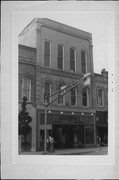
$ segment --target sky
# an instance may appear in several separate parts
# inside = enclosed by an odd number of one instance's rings
[[[41,11],[39,12],[27,12],[17,13],[15,17],[15,23],[17,23],[16,30],[18,35],[34,18],[48,18],[73,27],[92,33],[93,52],[93,56],[94,72],[99,74],[104,67],[107,71],[108,70],[109,56],[109,40],[112,32],[112,28],[113,20],[112,14],[104,12],[89,12],[69,11]]]

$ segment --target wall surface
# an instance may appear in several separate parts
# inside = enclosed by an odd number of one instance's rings
[[[67,33],[66,33],[52,29],[42,26],[41,27],[41,28],[39,32],[38,31],[38,36],[37,38],[39,42],[38,41],[37,50],[37,63],[42,66],[44,66],[44,41],[47,40],[51,42],[51,68],[58,69],[57,64],[57,60],[58,52],[57,48],[58,44],[63,45],[64,47],[64,71],[70,71],[70,48],[72,48],[72,47],[76,49],[76,66],[75,64],[76,69],[76,73],[81,73],[81,52],[82,50],[86,51],[87,55],[87,72],[93,72],[93,67],[91,51],[92,52],[88,38],[87,40],[82,37],[76,37],[74,34],[70,35]]]

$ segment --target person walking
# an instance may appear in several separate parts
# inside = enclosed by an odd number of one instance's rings
[[[51,147],[50,138],[48,136],[47,141],[47,150],[50,154]]]
[[[50,146],[50,152],[53,153],[54,151],[54,141],[53,137],[49,136]]]

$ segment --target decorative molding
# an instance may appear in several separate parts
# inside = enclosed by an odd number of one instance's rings
[[[81,74],[74,73],[66,71],[64,71],[56,69],[51,68],[43,67],[39,65],[37,65],[37,70],[41,72],[42,73],[53,75],[63,77],[74,79],[76,80],[77,79],[78,80],[83,77]]]
[[[54,21],[47,19],[47,22],[39,21],[41,20],[37,21],[42,25],[40,26],[55,30],[56,31],[58,31],[72,36],[80,38],[84,40],[86,40],[90,43],[88,44],[92,43],[92,40],[91,33],[83,31],[79,29],[74,28],[74,27],[59,23],[59,22]],[[51,22],[55,23],[53,24],[49,23]],[[57,24],[60,26],[55,25]],[[88,36],[85,35],[87,34]],[[90,38],[89,36],[90,33]]]

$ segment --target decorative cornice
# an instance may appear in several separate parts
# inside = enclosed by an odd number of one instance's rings
[[[73,79],[78,79],[82,78],[82,75],[80,74],[75,73],[66,71],[63,71],[55,69],[44,67],[37,65],[37,71],[41,71],[39,72],[44,73],[52,75],[56,75],[61,77],[65,77]]]
[[[95,113],[96,111],[96,110],[91,108],[77,107],[67,106],[69,107],[65,106],[61,106],[54,104],[56,105],[51,105],[47,108],[50,109],[52,111],[59,111],[68,112],[72,112],[73,111],[75,113],[83,112],[86,113]],[[42,110],[44,110],[44,105],[42,104],[37,104],[37,109]]]
[[[92,46],[92,34],[88,32],[84,31],[74,27],[64,24],[61,23],[47,18],[37,18],[38,28],[35,30],[39,32],[41,29],[41,27],[44,27],[52,29],[56,31],[62,32],[63,33],[68,34],[72,36],[80,38],[88,41],[90,45],[91,44]]]

